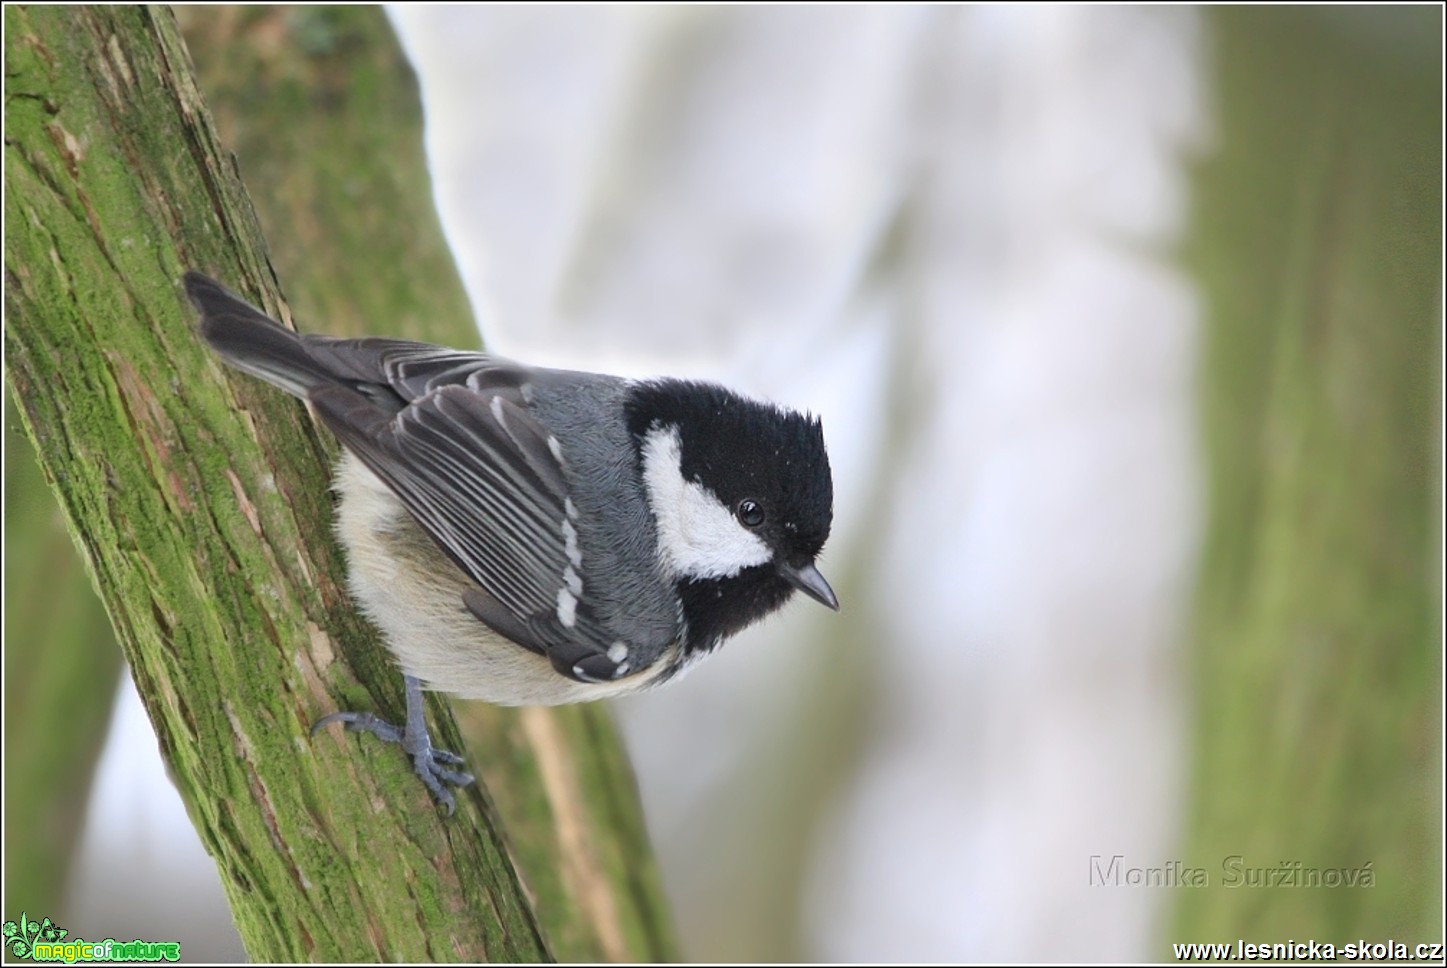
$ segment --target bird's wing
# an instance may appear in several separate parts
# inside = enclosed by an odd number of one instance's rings
[[[466,352],[414,341],[375,337],[350,339],[317,335],[302,336],[312,361],[340,379],[385,386],[398,396],[403,404],[417,400],[444,386],[467,385],[486,393],[520,390],[536,374],[532,369],[502,357],[478,352]]]
[[[396,495],[438,546],[478,584],[464,598],[463,605],[498,633],[549,658],[560,673],[584,682],[609,681],[630,673],[627,645],[614,642],[595,614],[584,580],[577,533],[579,512],[569,498],[564,456],[556,439],[530,414],[520,385],[511,378],[489,383],[486,367],[459,381],[446,380],[394,413],[348,387],[334,384],[313,388],[308,396],[326,424]],[[498,370],[510,374],[516,365]]]

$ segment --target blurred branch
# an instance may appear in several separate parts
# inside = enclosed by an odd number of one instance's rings
[[[204,95],[226,148],[235,154],[292,308],[308,329],[326,329],[339,335],[386,334],[470,346],[479,340],[467,299],[435,211],[423,142],[422,112],[416,79],[383,12],[378,7],[177,7],[177,16]]]
[[[415,79],[380,8],[331,7],[209,8],[181,8],[180,19],[200,82],[224,139],[256,194],[257,212],[302,328],[343,334],[382,333],[459,346],[476,345],[477,330],[434,210],[422,141],[422,116]],[[660,961],[676,959],[676,948],[631,769],[605,705],[560,709],[506,710],[479,704],[457,703],[468,742],[468,757],[497,805],[515,862],[532,897],[551,952],[562,961]]]
[[[1211,888],[1180,892],[1173,931],[1176,940],[1317,938],[1326,941],[1441,938],[1441,683],[1440,440],[1442,198],[1440,9],[1215,9],[1219,150],[1196,174],[1195,235],[1189,256],[1210,306],[1201,389],[1210,491],[1208,529],[1197,603],[1195,790],[1186,833],[1188,860],[1210,872]],[[1242,867],[1371,870],[1372,888],[1233,888],[1222,862],[1235,855]]]
[[[17,910],[62,914],[63,887],[82,825],[94,768],[103,746],[121,664],[111,627],[35,458],[34,448],[18,428],[18,418],[7,399],[5,456],[5,735],[9,738],[4,755],[5,837],[4,866],[5,895]]]
[[[355,615],[340,584],[343,564],[330,538],[324,450],[302,408],[240,378],[232,385],[196,339],[175,281],[188,265],[211,269],[285,319],[249,203],[220,151],[170,13],[151,7],[6,7],[6,364],[10,388],[69,525],[82,546],[183,800],[220,873],[247,950],[258,960],[542,960],[549,954],[479,792],[450,820],[441,817],[397,750],[347,737],[304,738],[310,721],[340,705],[397,711],[395,687],[372,695],[366,684],[394,676],[373,632]]]

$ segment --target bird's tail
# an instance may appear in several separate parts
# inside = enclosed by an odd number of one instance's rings
[[[184,283],[187,294],[201,315],[199,330],[206,342],[230,365],[266,381],[291,394],[306,399],[311,388],[337,382],[337,377],[313,357],[300,336],[260,311],[214,280],[198,272],[185,273]]]

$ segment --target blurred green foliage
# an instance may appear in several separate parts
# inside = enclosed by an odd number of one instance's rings
[[[1441,448],[1442,159],[1441,8],[1229,8],[1211,10],[1216,126],[1212,154],[1195,172],[1193,236],[1187,256],[1207,302],[1200,385],[1209,505],[1194,629],[1195,760],[1187,819],[1185,861],[1208,870],[1211,887],[1178,893],[1169,941],[1441,940]],[[1246,869],[1370,870],[1370,887],[1233,887],[1223,862],[1234,855]]]

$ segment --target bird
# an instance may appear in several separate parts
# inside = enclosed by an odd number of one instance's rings
[[[621,695],[669,682],[737,633],[781,608],[797,591],[837,612],[838,598],[815,564],[833,525],[833,485],[821,420],[708,382],[674,378],[639,379],[526,365],[495,355],[385,337],[346,338],[296,333],[200,271],[182,279],[204,341],[226,364],[308,402],[343,448],[334,472],[336,534],[346,553],[349,592],[377,628],[404,675],[407,717],[400,727],[371,712],[335,712],[317,719],[311,733],[337,722],[402,746],[434,799],[453,812],[452,788],[474,782],[460,755],[434,747],[423,713],[424,688],[507,706],[567,704]]]

